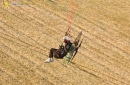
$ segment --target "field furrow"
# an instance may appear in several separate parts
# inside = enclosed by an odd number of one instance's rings
[[[130,12],[129,7],[130,9],[130,0],[123,1],[123,0],[116,1],[118,0],[110,0],[106,1],[102,0],[62,0],[30,0],[32,1],[25,0],[21,1],[17,0],[9,0],[9,7],[7,8],[4,6],[3,1],[0,5],[0,85],[61,85],[129,85],[130,81],[130,46]],[[58,48],[58,46],[62,44],[62,38],[64,34],[68,27],[70,27],[71,35],[72,35],[71,39],[72,43],[77,36],[80,31],[84,32],[82,38],[84,38],[82,45],[79,50],[78,53],[71,63],[65,64],[62,59],[55,59],[54,57],[54,62],[50,63],[43,63],[48,57],[50,48]]]

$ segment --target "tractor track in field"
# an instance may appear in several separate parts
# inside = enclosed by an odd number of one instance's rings
[[[76,36],[81,31],[83,31],[83,35],[84,39],[83,43],[78,53],[72,63],[68,65],[63,64],[62,60],[56,60],[52,63],[48,64],[44,63],[44,61],[47,57],[51,47],[56,47],[61,44],[63,35],[67,26],[68,20],[66,15],[69,13],[74,13],[67,8],[68,2],[52,1],[54,0],[46,1],[38,0],[34,1],[35,5],[19,6],[15,5],[11,5],[8,9],[4,7],[0,6],[0,57],[0,83],[7,85],[8,84],[23,85],[21,84],[31,85],[35,84],[40,85],[46,84],[47,85],[58,85],[56,84],[71,85],[73,84],[78,85],[87,85],[85,84],[92,85],[114,85],[118,84],[125,85],[129,85],[130,81],[130,65],[129,61],[130,57],[130,49],[129,51],[130,43],[129,30],[127,33],[126,31],[128,27],[124,25],[123,21],[118,23],[122,25],[119,28],[119,25],[115,25],[116,21],[114,22],[115,15],[121,16],[121,14],[119,14],[112,9],[107,9],[110,7],[105,6],[105,3],[90,2],[89,6],[98,10],[92,11],[96,14],[85,16],[85,14],[89,14],[92,12],[85,7],[84,13],[80,7],[74,8],[76,10],[75,13],[73,23],[71,24],[72,42]],[[130,11],[115,7],[117,10],[126,13]],[[75,4],[85,4],[79,1]],[[110,16],[111,19],[107,19],[106,15]],[[111,14],[115,14],[113,20]],[[121,29],[123,26],[126,27],[122,31]],[[106,12],[103,14],[100,12]],[[88,10],[90,13],[87,13]]]

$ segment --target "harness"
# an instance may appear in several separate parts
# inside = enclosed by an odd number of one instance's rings
[[[71,51],[73,47],[71,43],[71,46],[69,47],[69,51]]]

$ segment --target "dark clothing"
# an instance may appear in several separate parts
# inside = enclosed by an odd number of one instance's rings
[[[70,47],[72,44],[70,41],[68,42],[66,42],[64,47],[64,51],[67,52],[69,52],[70,48]]]
[[[55,54],[58,49],[52,48],[50,49],[49,58],[53,58],[54,54],[57,55]]]
[[[67,52],[69,52],[70,48],[70,47],[72,44],[70,41],[66,43],[65,42],[65,46],[61,45],[59,49],[52,48],[50,49],[49,58],[53,58],[54,57],[60,59],[62,59],[65,55],[66,57]]]

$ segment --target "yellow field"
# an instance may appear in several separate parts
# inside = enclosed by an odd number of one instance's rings
[[[29,1],[25,0],[22,0],[24,2],[19,2],[21,0],[12,0],[20,3],[11,4],[11,0],[8,0],[9,6],[10,7],[6,8],[3,3],[4,2],[0,3],[0,85],[130,85],[130,0],[72,0],[74,1],[68,0],[33,0]],[[63,60],[54,59],[54,62],[50,63],[43,63],[48,57],[50,47],[51,48],[57,48],[62,42],[62,38],[69,25],[71,28],[71,35],[74,36],[70,39],[73,41],[80,31],[83,31],[83,36],[84,40],[80,49],[78,53],[75,57],[72,62],[67,65],[63,63]]]

